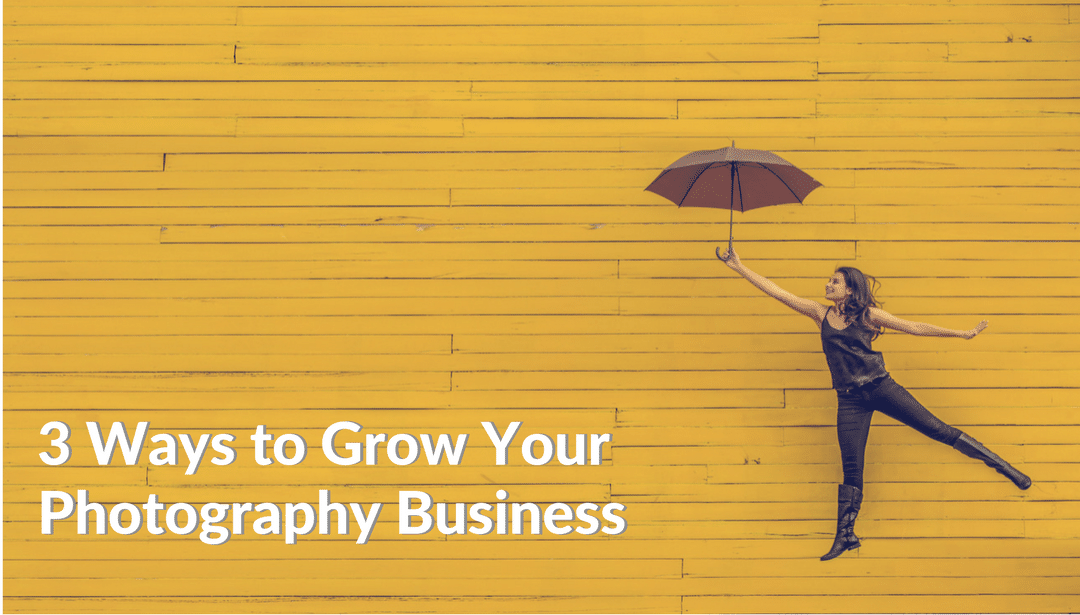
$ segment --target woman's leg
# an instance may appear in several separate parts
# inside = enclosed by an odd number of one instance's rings
[[[894,381],[891,377],[886,377],[884,381],[870,393],[869,400],[873,407],[890,417],[911,427],[933,439],[952,446],[963,433],[954,427],[948,425],[932,414],[905,389]]]
[[[837,432],[841,453],[845,482],[838,487],[838,507],[836,535],[830,551],[821,557],[822,561],[830,560],[849,550],[860,546],[859,538],[854,534],[854,524],[860,510],[862,498],[862,482],[865,448],[873,411],[866,403],[866,396],[861,393],[839,393],[838,399]]]
[[[862,490],[865,450],[873,413],[872,406],[868,405],[866,395],[860,392],[838,393],[837,436],[840,449],[845,484]]]
[[[1008,478],[1021,489],[1027,489],[1031,484],[1031,480],[984,446],[958,429],[946,424],[931,413],[904,388],[888,377],[870,395],[870,400],[876,409],[933,439],[951,446],[968,456],[979,460]]]

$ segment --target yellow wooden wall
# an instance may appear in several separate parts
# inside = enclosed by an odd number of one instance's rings
[[[319,0],[317,8],[276,0],[245,6],[219,0],[6,0],[4,7],[4,611],[449,612],[1080,611],[1080,363],[1078,187],[1080,5],[972,0],[883,3],[598,0],[581,4],[535,0],[490,3]],[[824,183],[805,203],[736,215],[736,243],[746,263],[795,293],[818,299],[835,265],[852,263],[881,278],[884,307],[903,317],[964,329],[987,317],[992,327],[973,341],[888,335],[878,341],[893,374],[943,419],[968,431],[1033,476],[1035,486],[1023,493],[988,468],[881,416],[870,436],[860,550],[821,564],[832,535],[840,469],[834,429],[835,399],[814,326],[735,277],[712,254],[727,238],[727,211],[679,209],[643,189],[661,169],[688,151],[728,146],[774,150]],[[104,502],[185,501],[315,502],[318,488],[330,487],[336,501],[389,503],[369,544],[311,534],[294,546],[250,533],[214,548],[191,536],[77,536],[71,519],[40,535],[40,490],[80,488]],[[621,537],[398,537],[395,504],[398,489],[423,489],[442,502],[492,502],[500,486],[516,501],[623,502],[629,527]],[[153,465],[96,467],[83,424],[151,420],[151,433],[236,433],[240,460],[227,468],[204,464],[196,476]],[[322,427],[352,419],[369,431],[472,434],[463,467],[332,467],[317,450]],[[524,433],[612,433],[603,467],[495,466],[480,421],[524,421]],[[303,435],[313,449],[302,466],[258,468],[247,437],[256,424]],[[73,426],[74,458],[63,467],[43,466],[41,426],[52,419]]]

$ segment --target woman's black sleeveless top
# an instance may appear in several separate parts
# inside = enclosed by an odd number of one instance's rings
[[[854,322],[841,330],[834,329],[828,322],[828,310],[821,324],[821,333],[822,345],[832,377],[833,388],[842,391],[862,386],[887,375],[882,353],[871,350],[871,343],[874,332]]]

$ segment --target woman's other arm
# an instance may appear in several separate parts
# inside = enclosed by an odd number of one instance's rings
[[[718,257],[733,270],[763,292],[779,301],[797,312],[813,319],[819,324],[824,318],[827,311],[827,307],[815,301],[797,296],[781,288],[770,280],[752,271],[742,264],[737,254],[731,249],[721,254],[719,246],[716,251]]]
[[[970,339],[976,336],[988,326],[988,321],[982,320],[975,328],[968,330],[953,330],[930,324],[906,320],[894,316],[880,308],[870,308],[870,320],[873,325],[891,329],[914,335],[925,336],[952,337],[960,337],[966,339]]]

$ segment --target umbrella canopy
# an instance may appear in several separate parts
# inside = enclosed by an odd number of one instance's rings
[[[734,148],[734,142],[730,148],[696,151],[684,156],[665,169],[646,189],[670,200],[680,206],[691,207],[709,207],[745,211],[767,206],[788,203],[801,203],[810,192],[822,185],[807,174],[779,156],[767,151]],[[730,247],[734,233],[728,242]]]

